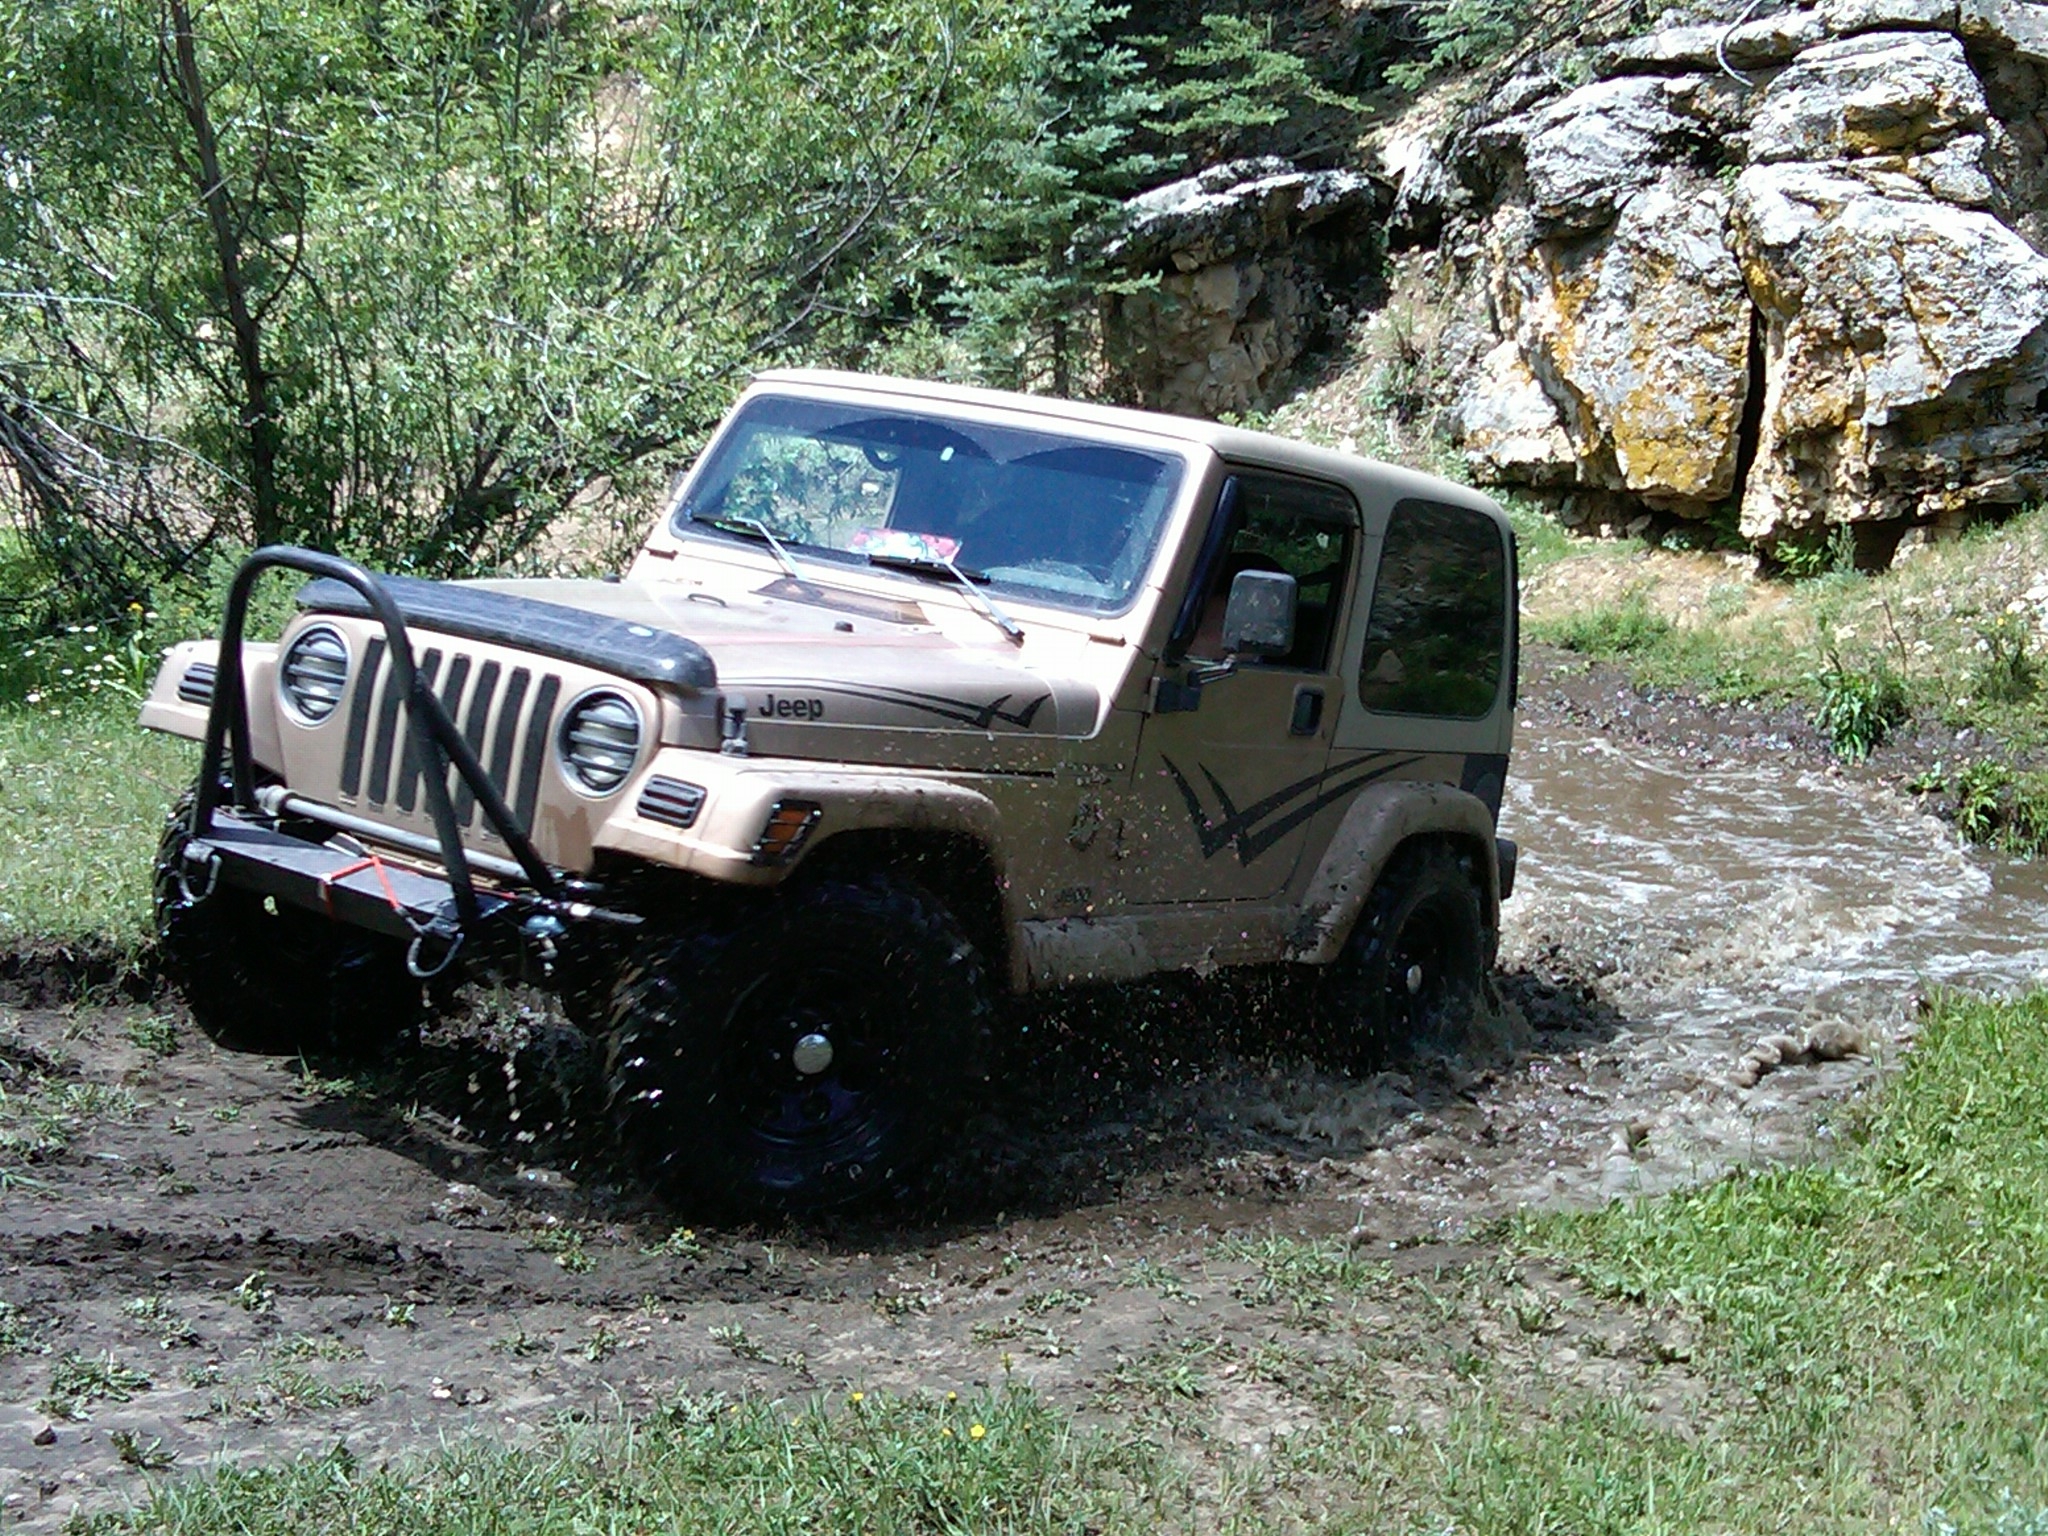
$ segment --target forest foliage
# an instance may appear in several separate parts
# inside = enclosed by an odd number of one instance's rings
[[[0,20],[0,513],[0,600],[14,629],[112,612],[221,547],[295,540],[435,575],[506,567],[580,496],[665,474],[706,432],[750,369],[793,361],[941,368],[1005,386],[1074,388],[1073,361],[1104,274],[1078,238],[1132,192],[1285,117],[1293,104],[1344,101],[1264,28],[1216,21],[1176,43],[1099,0],[40,0]]]

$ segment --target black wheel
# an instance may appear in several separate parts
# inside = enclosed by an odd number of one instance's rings
[[[734,919],[707,923],[645,943],[615,985],[606,1072],[613,1120],[625,1159],[641,1176],[664,1189],[755,1215],[817,1210],[897,1192],[950,1132],[983,1068],[994,1008],[981,958],[945,908],[921,888],[887,874],[862,879],[827,879],[784,891]]]
[[[311,912],[224,884],[204,893],[202,879],[187,877],[184,862],[192,798],[189,794],[170,812],[154,867],[155,930],[161,964],[208,1038],[230,1049],[269,1054],[375,1056],[417,1027],[423,1010],[422,984],[407,972],[403,946],[394,940],[337,924]]]
[[[1322,1040],[1332,1061],[1353,1070],[1375,1066],[1399,1051],[1419,1045],[1454,1045],[1482,1007],[1489,947],[1479,892],[1463,863],[1447,844],[1431,841],[1406,845],[1388,862],[1340,954],[1322,980],[1317,1010]]]

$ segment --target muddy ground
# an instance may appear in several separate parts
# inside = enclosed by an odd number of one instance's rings
[[[595,1133],[589,1061],[578,1040],[530,998],[484,998],[404,1060],[355,1078],[213,1048],[168,997],[66,996],[63,981],[18,965],[0,1024],[0,1399],[0,1525],[51,1529],[76,1510],[115,1509],[167,1476],[335,1445],[374,1461],[472,1431],[527,1437],[568,1416],[608,1417],[693,1395],[974,1389],[1013,1378],[1088,1413],[1150,1413],[1199,1460],[1259,1452],[1315,1415],[1319,1382],[1340,1366],[1390,1415],[1428,1417],[1434,1384],[1474,1360],[1624,1388],[1680,1419],[1697,1397],[1678,1324],[1601,1307],[1560,1275],[1503,1255],[1500,1219],[1522,1206],[1664,1187],[1747,1158],[1805,1155],[1910,1031],[1912,984],[1888,984],[1856,1020],[1711,998],[1678,957],[1717,921],[1739,946],[1747,893],[1668,924],[1599,923],[1539,896],[1540,859],[1508,916],[1500,1019],[1463,1054],[1349,1081],[1260,1050],[1281,995],[1192,983],[1067,1002],[1032,1017],[1036,1049],[1007,1072],[922,1212],[769,1232],[694,1226],[622,1186]],[[1798,721],[1642,697],[1607,675],[1540,658],[1524,682],[1529,734],[1658,747],[1667,766],[1815,775],[1826,771]],[[1331,1256],[1373,1265],[1373,1284],[1334,1294]],[[1941,841],[1942,829],[1887,800],[1905,840]]]

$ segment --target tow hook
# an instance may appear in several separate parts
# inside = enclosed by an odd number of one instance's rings
[[[193,840],[185,844],[176,874],[180,895],[186,907],[197,906],[212,895],[217,885],[222,860],[219,852],[209,844],[198,840]],[[205,869],[206,875],[205,887],[195,893],[192,883],[194,868]]]

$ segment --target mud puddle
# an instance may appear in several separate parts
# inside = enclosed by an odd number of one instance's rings
[[[848,1222],[785,1231],[689,1229],[615,1180],[590,1124],[589,1062],[576,1039],[517,999],[498,999],[391,1069],[350,1080],[212,1049],[169,1004],[0,1010],[0,1526],[48,1528],[220,1459],[252,1462],[343,1442],[374,1460],[461,1434],[535,1435],[562,1418],[647,1410],[687,1394],[956,1390],[1020,1380],[1086,1412],[1175,1414],[1202,1443],[1256,1450],[1319,1411],[1273,1359],[1365,1373],[1373,1402],[1423,1397],[1473,1352],[1683,1405],[1683,1352],[1578,1296],[1566,1280],[1503,1261],[1485,1223],[1519,1205],[1663,1188],[1750,1159],[1801,1155],[1827,1138],[1827,1116],[1903,1047],[1923,985],[2019,986],[2048,972],[2048,870],[1977,860],[1908,804],[1785,755],[1669,751],[1554,722],[1525,731],[1503,826],[1524,848],[1502,952],[1506,1029],[1485,1049],[1349,1081],[1253,1049],[1287,991],[1174,985],[1054,1007],[955,1160],[949,1184],[916,1223]],[[1378,1289],[1346,1311],[1315,1288],[1316,1253],[1371,1255]]]

